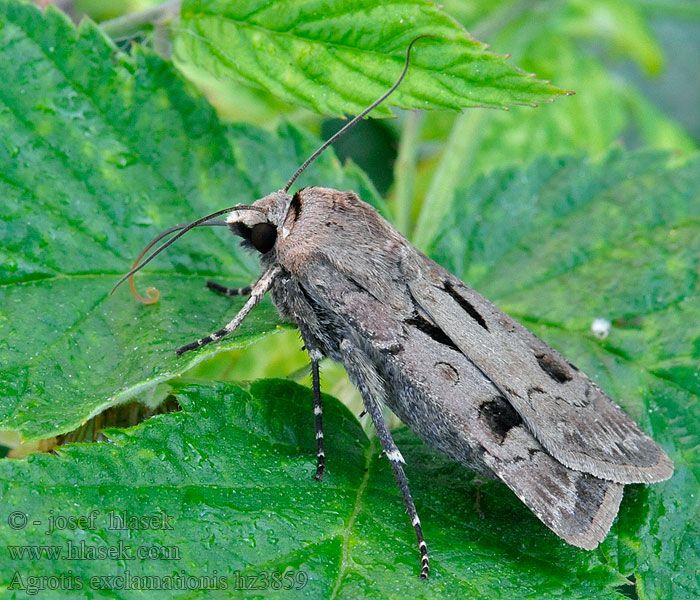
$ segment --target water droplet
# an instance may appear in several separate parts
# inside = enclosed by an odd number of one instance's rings
[[[591,330],[597,338],[602,340],[607,338],[611,330],[612,324],[609,320],[602,318],[595,318],[591,324]]]

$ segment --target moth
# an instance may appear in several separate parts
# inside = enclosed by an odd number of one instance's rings
[[[268,291],[281,316],[297,325],[310,357],[317,447],[316,479],[321,480],[326,464],[318,363],[324,356],[342,363],[361,394],[385,454],[389,460],[418,542],[421,578],[429,577],[429,553],[403,467],[404,460],[382,416],[382,405],[386,405],[427,444],[482,475],[505,483],[545,525],[571,545],[593,550],[604,538],[617,514],[625,484],[657,482],[671,477],[674,468],[666,453],[629,418],[591,379],[515,320],[422,253],[355,193],[320,187],[306,187],[290,195],[289,188],[305,168],[334,141],[393,92],[406,74],[413,41],[408,47],[402,75],[386,93],[317,150],[288,181],[285,187],[249,205],[232,206],[185,225],[177,225],[151,241],[121,284],[187,231],[200,226],[224,226],[243,239],[242,245],[259,253],[263,273],[254,285],[236,290],[208,281],[208,287],[227,296],[250,295],[235,319],[219,330],[178,349],[178,355],[200,348],[235,331]],[[140,258],[164,236],[178,232],[139,264]],[[225,214],[225,221],[213,220]]]

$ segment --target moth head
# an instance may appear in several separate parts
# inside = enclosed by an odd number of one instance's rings
[[[129,272],[121,278],[111,290],[110,295],[125,281],[129,279],[129,286],[134,297],[144,304],[154,304],[160,295],[155,287],[147,289],[147,298],[142,297],[135,288],[133,276],[158,255],[189,231],[196,227],[211,226],[229,227],[233,232],[244,237],[245,243],[249,243],[263,254],[269,251],[274,245],[277,238],[277,228],[271,220],[266,217],[267,213],[262,206],[254,206],[266,199],[262,199],[253,205],[239,205],[215,212],[188,223],[171,227],[151,240],[137,258]],[[164,238],[174,234],[154,251],[150,255],[146,256],[149,250]],[[229,218],[225,220],[216,220],[216,218],[228,213]],[[274,218],[274,211],[269,215]],[[252,219],[246,218],[254,214]]]
[[[226,219],[226,223],[232,233],[243,238],[243,246],[253,248],[262,254],[270,252],[274,247],[282,233],[282,226],[291,197],[282,191],[277,191],[257,201],[251,207],[255,210],[236,209],[230,212]]]

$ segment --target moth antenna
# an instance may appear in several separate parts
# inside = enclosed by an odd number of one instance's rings
[[[417,37],[412,40],[408,46],[406,53],[405,63],[402,72],[397,80],[390,89],[337,132],[325,142],[308,158],[304,162],[297,170],[288,181],[282,190],[285,194],[294,182],[312,162],[332,144],[349,130],[359,121],[379,105],[390,95],[394,92],[401,83],[407,72],[409,65],[410,53],[412,48],[417,41],[423,38],[432,38],[432,35],[426,34]]]
[[[200,226],[211,219],[234,210],[255,210],[259,212],[264,212],[260,208],[247,205],[235,205],[235,206],[220,210],[193,221],[183,226],[177,226],[169,231],[171,233],[179,227],[181,227],[180,231],[169,240],[163,244],[138,265],[133,268],[117,282],[110,292],[111,296],[117,288],[125,281],[130,278],[164,250],[193,228]],[[157,237],[151,244],[151,246],[168,233],[167,232]]]
[[[140,294],[136,288],[133,274],[128,278],[129,282],[129,287],[132,295],[135,299],[143,304],[148,305],[156,303],[159,298],[159,293],[158,289],[152,286],[146,289],[145,297]],[[155,244],[168,235],[174,232],[185,228],[189,224],[181,224],[172,227],[161,233],[148,244],[139,255],[133,264],[131,269],[136,269],[141,259]],[[227,226],[225,221],[206,221],[199,226]]]

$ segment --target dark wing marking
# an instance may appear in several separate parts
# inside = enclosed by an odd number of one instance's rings
[[[617,513],[622,494],[622,485],[568,468],[550,456],[497,387],[452,343],[447,343],[423,322],[425,317],[417,318],[413,308],[392,306],[380,302],[323,260],[314,262],[313,277],[302,276],[299,282],[324,313],[331,312],[345,323],[346,332],[353,332],[356,344],[370,354],[387,388],[387,404],[419,437],[451,458],[485,474],[499,478],[555,533],[571,544],[588,549],[595,548],[607,533]]]
[[[408,284],[415,302],[511,403],[537,438],[552,456],[568,467],[621,483],[660,481],[669,478],[673,471],[672,463],[662,449],[648,436],[591,380],[533,334],[444,269],[426,257],[416,254],[419,265]]]
[[[569,543],[590,550],[595,548],[606,536],[617,514],[623,491],[623,485],[568,468],[546,453],[543,448],[524,425],[519,425],[510,430],[500,446],[490,446],[483,459],[515,493],[547,526]]]

